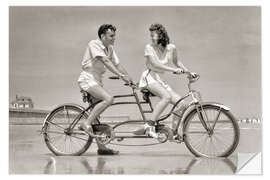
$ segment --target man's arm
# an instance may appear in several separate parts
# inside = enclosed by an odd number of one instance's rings
[[[118,68],[116,68],[114,64],[105,56],[100,56],[96,57],[98,61],[99,59],[111,72],[120,77],[126,75],[123,73],[119,72]]]
[[[121,64],[118,64],[114,66],[119,70],[117,71],[119,71],[123,74],[128,75],[128,73],[127,72]]]
[[[131,78],[125,69],[121,64],[118,64],[114,66],[119,70],[117,71],[119,71],[123,74],[127,76],[128,79],[132,82],[133,82],[132,78]]]

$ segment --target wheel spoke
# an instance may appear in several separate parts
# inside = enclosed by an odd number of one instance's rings
[[[70,129],[70,124],[74,122],[76,117],[81,117],[78,122],[87,119],[87,115],[85,112],[82,116],[81,114],[83,111],[75,106],[66,105],[57,109],[50,114],[52,114],[47,121],[45,125],[44,131],[44,135],[47,140],[46,143],[49,149],[54,153],[58,155],[79,155],[86,151],[92,142],[92,138],[86,134],[82,131],[76,130],[74,124],[74,128]]]
[[[71,135],[71,137],[85,141],[88,141],[88,139],[86,139],[76,136]],[[87,137],[88,137],[88,136],[87,135]]]
[[[48,131],[45,133],[54,134],[62,134],[63,136],[64,132],[54,131]]]
[[[61,129],[65,129],[65,128],[55,123],[48,121],[47,123],[54,125],[59,128]]]
[[[201,139],[205,137],[203,136],[202,136],[196,140],[196,143],[194,143],[194,147],[197,147],[200,142],[201,144]]]
[[[213,138],[212,137],[210,138],[211,144],[212,148],[213,146],[213,152],[215,149],[218,154],[218,151],[216,147],[215,148],[215,143],[213,142]]]

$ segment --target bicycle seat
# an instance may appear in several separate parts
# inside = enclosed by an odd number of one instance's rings
[[[149,97],[152,96],[152,97],[157,96],[152,93],[147,89],[142,89],[141,92],[143,96],[142,96],[145,101],[148,102],[150,101]]]
[[[142,89],[141,91],[142,93],[147,95],[150,96],[157,96],[155,95],[147,89]]]
[[[95,98],[89,93],[86,91],[82,90],[80,91],[82,94],[83,102],[85,102],[92,103],[94,99],[95,101]]]

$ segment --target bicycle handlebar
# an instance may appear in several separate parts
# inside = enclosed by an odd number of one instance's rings
[[[187,78],[189,79],[189,83],[193,83],[197,81],[200,77],[199,73],[198,75],[197,73],[196,76],[192,77],[194,76],[189,75]]]
[[[173,72],[173,74],[177,74],[178,75],[183,74],[187,74],[187,77],[189,81],[189,83],[193,83],[197,81],[200,77],[200,75],[199,74],[195,74],[195,76],[192,76],[190,72],[184,72],[179,74],[175,72]]]
[[[121,79],[117,76],[110,76],[109,79],[117,80]]]
[[[129,86],[135,89],[136,87],[137,89],[137,85],[133,82],[129,82],[131,83],[124,83],[125,86]],[[115,80],[119,80],[120,78],[117,76],[110,76],[109,79]]]
[[[183,74],[187,74],[187,77],[189,81],[189,84],[196,82],[200,77],[200,76],[199,74],[195,74],[195,76],[192,76],[190,72],[184,72],[179,74],[175,72],[173,72],[173,74],[177,74],[178,75]],[[125,86],[129,86],[134,89],[138,88],[137,87],[137,85],[133,82],[129,82],[131,83],[124,83]],[[119,80],[120,78],[117,76],[110,76],[109,79],[115,80]]]

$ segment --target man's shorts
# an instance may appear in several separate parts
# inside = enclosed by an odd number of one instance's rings
[[[81,73],[78,79],[78,81],[79,86],[82,90],[86,91],[90,88],[94,86],[100,85],[98,86],[103,86],[102,82],[97,80],[91,73],[84,71],[82,72]]]

